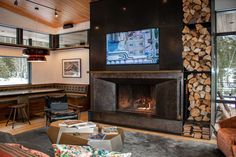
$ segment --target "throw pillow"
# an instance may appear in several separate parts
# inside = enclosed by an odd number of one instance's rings
[[[82,146],[70,145],[56,144],[51,145],[53,146],[55,154],[55,157],[95,157],[93,156],[100,157],[131,157],[131,153],[128,153],[112,152],[104,150],[96,149],[90,146]]]
[[[0,151],[1,157],[49,157],[49,156],[39,151],[27,148],[19,144],[9,143],[0,143]]]

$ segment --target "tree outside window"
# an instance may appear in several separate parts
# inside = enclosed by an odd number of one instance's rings
[[[28,63],[26,58],[20,57],[0,57],[0,85],[4,85],[19,84],[28,84],[29,82],[29,76]]]

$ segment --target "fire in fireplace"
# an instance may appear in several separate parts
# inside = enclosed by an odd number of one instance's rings
[[[155,115],[156,113],[156,105],[155,90],[155,86],[147,85],[119,85],[119,92],[118,107],[118,111],[127,112],[138,113],[142,113]]]

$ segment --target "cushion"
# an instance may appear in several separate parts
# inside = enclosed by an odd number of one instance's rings
[[[5,143],[0,143],[0,151],[1,157],[49,157],[49,156],[39,151],[33,150],[34,149],[29,149],[19,144]]]
[[[53,103],[59,103],[57,102],[61,103],[59,102],[64,103],[68,102],[67,101],[67,96],[65,95],[63,96],[57,96],[51,97],[53,96],[47,96],[45,97],[46,105],[49,109],[50,108],[50,104]]]
[[[232,152],[232,145],[234,145],[234,141],[236,137],[236,129],[234,128],[222,128],[220,129],[219,130],[217,136],[217,144],[219,149],[227,156],[231,156],[233,155]]]
[[[59,102],[52,102],[50,105],[51,111],[55,111],[68,110],[68,104],[67,103]]]
[[[233,153],[234,157],[236,157],[236,145],[233,145],[232,148]]]
[[[73,111],[69,110],[64,110],[62,111],[52,111],[51,113],[58,116],[67,116],[76,115],[77,113]],[[52,114],[52,116],[53,116],[53,115]]]
[[[55,157],[67,156],[72,157],[90,157],[94,156],[105,157],[131,157],[131,153],[126,153],[112,152],[104,150],[96,149],[90,146],[82,146],[70,145],[56,144],[51,145],[53,146],[55,154]]]

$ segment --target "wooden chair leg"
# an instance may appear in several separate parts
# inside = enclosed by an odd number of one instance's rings
[[[25,109],[26,108],[23,108],[23,112],[26,119],[31,126],[30,120],[29,122],[29,117],[28,117],[26,112]]]
[[[21,117],[23,124],[25,121],[25,120],[23,112],[23,108],[18,109],[20,110]]]
[[[13,110],[13,108],[11,108],[10,114],[6,123],[6,127],[7,126],[12,114]]]
[[[14,129],[14,125],[16,116],[16,109],[14,109],[14,114],[13,118],[12,129]]]

